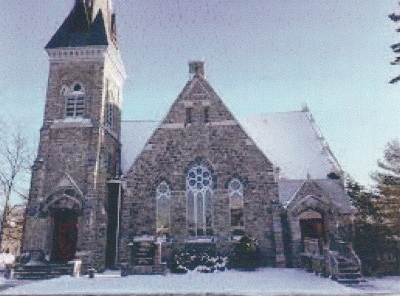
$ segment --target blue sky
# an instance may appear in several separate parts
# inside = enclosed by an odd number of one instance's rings
[[[114,0],[117,17],[120,48],[128,76],[125,86],[123,113],[123,119],[161,119],[188,79],[187,60],[200,59],[206,60],[206,77],[236,116],[250,116],[255,113],[300,110],[303,103],[307,103],[344,170],[365,184],[370,182],[369,175],[376,167],[376,160],[380,158],[387,142],[399,135],[400,113],[399,86],[386,83],[400,71],[400,67],[388,65],[394,57],[389,46],[400,39],[394,31],[396,27],[386,16],[398,7],[398,0],[246,0]],[[53,1],[13,0],[0,0],[0,48],[2,54],[0,60],[0,114],[25,122],[32,137],[36,139],[41,124],[47,83],[48,67],[47,56],[43,48],[72,8],[74,0]]]

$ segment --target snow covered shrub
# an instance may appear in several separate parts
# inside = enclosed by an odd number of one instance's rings
[[[212,251],[208,250],[198,251],[200,250],[192,249],[176,253],[173,257],[170,266],[172,273],[186,273],[189,271],[197,271],[205,273],[209,273],[217,271],[224,271],[228,260],[227,257],[218,256],[214,255]]]

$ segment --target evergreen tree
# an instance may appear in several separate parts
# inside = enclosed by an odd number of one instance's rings
[[[396,44],[392,44],[391,47],[393,51],[396,55],[395,60],[391,62],[391,65],[399,65],[400,63],[400,43],[394,43]],[[400,15],[395,13],[393,13],[388,16],[390,19],[392,21],[396,23],[400,22]],[[397,76],[388,82],[392,84],[398,82],[400,79],[400,75]],[[397,28],[396,31],[399,32],[400,32],[400,28]]]
[[[400,143],[398,139],[396,139],[389,142],[385,150],[383,159],[378,161],[379,170],[374,173],[372,177],[377,183],[377,187],[382,195],[388,197],[393,196],[400,197]]]
[[[346,189],[349,196],[353,204],[357,209],[356,222],[363,223],[373,223],[379,221],[379,217],[376,206],[375,206],[377,198],[379,197],[370,190],[367,190],[361,185],[357,182],[353,180],[349,180],[346,185]]]

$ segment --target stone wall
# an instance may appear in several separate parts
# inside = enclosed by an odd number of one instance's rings
[[[244,232],[256,238],[261,243],[261,250],[265,260],[275,257],[275,243],[272,217],[274,209],[272,202],[278,199],[277,186],[274,179],[272,164],[254,144],[207,82],[201,77],[195,76],[186,86],[172,106],[164,121],[151,137],[129,173],[125,176],[126,186],[122,205],[121,246],[121,260],[129,260],[128,243],[136,236],[146,234],[156,234],[156,188],[161,181],[166,181],[171,187],[171,205],[170,212],[171,218],[170,235],[180,239],[188,237],[187,221],[186,178],[188,171],[193,165],[202,164],[211,171],[213,178],[213,235],[229,241],[232,235],[230,201],[227,185],[233,178],[240,178],[244,185]],[[188,120],[188,108],[190,108],[190,120]],[[209,108],[206,116],[204,108]]]

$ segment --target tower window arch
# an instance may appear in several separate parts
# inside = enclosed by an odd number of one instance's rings
[[[190,169],[187,175],[186,182],[187,204],[187,225],[189,234],[196,236],[211,235],[213,234],[212,225],[212,196],[213,198],[212,185],[213,181],[211,172],[207,167],[202,164],[197,164]]]
[[[80,83],[74,83],[70,86],[63,86],[61,92],[65,99],[66,108],[65,109],[65,117],[70,118],[83,117],[85,109],[85,91],[83,85]]]
[[[170,206],[171,192],[170,187],[167,182],[163,181],[159,183],[156,189],[156,197],[157,209],[156,218],[157,216],[156,223],[157,233],[160,234],[169,233],[170,229]]]

